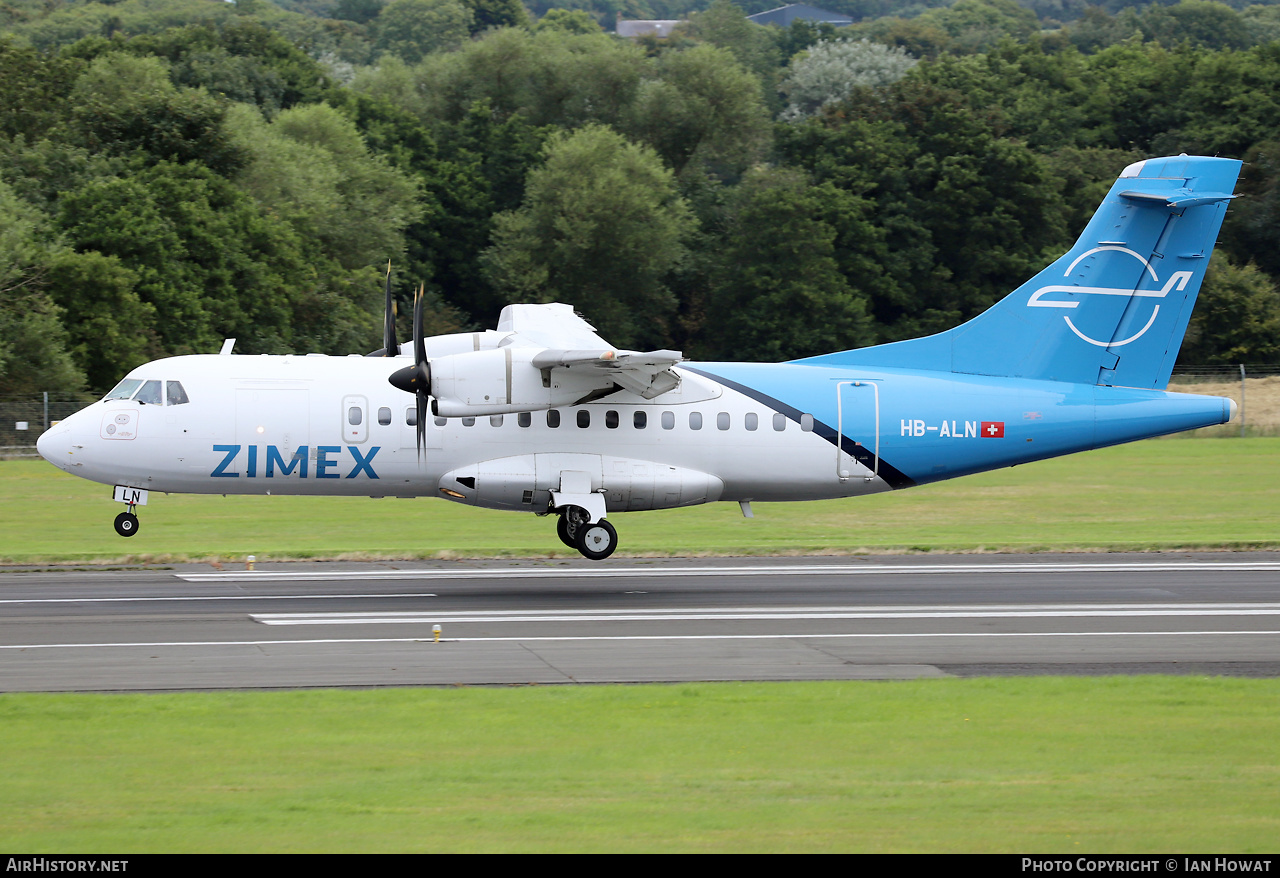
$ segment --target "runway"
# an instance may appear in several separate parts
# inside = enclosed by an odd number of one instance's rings
[[[0,691],[144,691],[342,686],[543,684],[734,680],[894,679],[952,675],[1158,673],[1280,675],[1280,556],[1265,553],[1163,555],[906,556],[844,558],[564,561],[261,564],[254,572],[189,565],[164,570],[0,572]]]

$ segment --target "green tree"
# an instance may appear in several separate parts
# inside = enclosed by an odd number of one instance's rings
[[[332,85],[324,67],[283,35],[273,31],[256,20],[234,19],[219,25],[203,24],[171,29],[155,34],[136,37],[117,47],[140,57],[155,56],[169,63],[171,78],[175,85],[200,88],[229,100],[253,103],[269,114],[299,104],[319,101],[331,90]]]
[[[75,81],[85,67],[82,61],[52,53],[42,53],[28,47],[19,46],[12,38],[0,36],[0,135],[36,138],[44,135],[53,124],[61,119],[67,98]]]
[[[472,13],[471,34],[474,35],[489,29],[507,27],[528,27],[531,23],[528,12],[521,0],[462,0],[463,5]]]
[[[339,0],[332,14],[334,18],[352,21],[361,24],[366,24],[376,18],[381,13],[384,3],[380,0]]]
[[[783,360],[873,344],[877,333],[868,311],[866,295],[849,283],[837,257],[842,232],[865,226],[869,205],[863,200],[828,183],[813,187],[800,171],[758,169],[749,174],[735,193],[709,300],[707,325],[697,345],[699,354],[724,359]]]
[[[1003,38],[1010,37],[1019,40],[1025,40],[1038,31],[1040,26],[1035,14],[1012,0],[959,0],[951,6],[925,11],[919,18],[920,25],[937,27],[950,37],[949,50],[954,51],[980,52],[995,45]]]
[[[548,10],[546,14],[538,20],[534,28],[535,32],[545,30],[556,30],[568,33],[579,34],[591,34],[601,32],[601,27],[594,17],[584,10],[571,10],[558,8]]]
[[[1181,0],[1178,4],[1171,6],[1152,5],[1143,12],[1140,20],[1145,38],[1173,47],[1184,43],[1195,47],[1244,49],[1250,42],[1248,30],[1239,13],[1224,4],[1207,0]]]
[[[153,331],[160,351],[169,354],[205,352],[215,349],[224,337],[237,336],[246,352],[286,352],[300,322],[291,305],[294,293],[317,282],[313,266],[304,258],[300,243],[287,225],[259,214],[257,206],[230,182],[199,165],[161,162],[126,179],[113,178],[91,181],[62,200],[58,221],[69,243],[80,253],[95,252],[114,258],[136,275],[136,295],[158,315],[153,328],[138,327],[143,338]]]
[[[59,305],[73,360],[86,376],[90,387],[105,391],[130,369],[165,353],[156,331],[157,315],[154,305],[141,301],[137,292],[138,276],[114,256],[105,256],[94,251],[78,253],[68,251],[57,254],[50,262],[43,280],[49,297]]]
[[[412,88],[420,97],[408,95],[424,124],[433,125],[439,120],[455,122],[463,118],[474,101],[487,100],[500,117],[519,112],[535,127],[550,124],[571,128],[593,122],[615,125],[632,102],[648,61],[640,48],[602,33],[576,34],[544,29],[535,34],[523,29],[509,28],[492,31],[464,45],[460,51],[433,55],[412,70]],[[380,87],[378,75],[356,80],[355,87],[371,91]],[[398,82],[392,88],[405,95],[404,76],[392,67],[388,74]]]
[[[24,394],[47,390],[79,390],[84,384],[84,375],[74,364],[68,351],[69,340],[61,322],[62,312],[46,293],[47,264],[52,255],[48,243],[51,233],[40,213],[17,197],[7,185],[0,183],[0,394]]]
[[[874,87],[886,85],[901,79],[917,62],[902,50],[864,40],[836,40],[820,42],[792,62],[780,87],[788,99],[788,107],[781,118],[792,120],[815,114],[824,107],[845,99],[856,86]]]
[[[303,239],[317,242],[324,254],[346,270],[371,265],[399,254],[404,248],[403,230],[423,214],[416,182],[381,157],[372,155],[352,121],[335,109],[322,103],[286,109],[269,124],[252,108],[242,105],[233,109],[228,121],[236,143],[251,159],[234,181],[272,214],[288,222]]]
[[[1020,144],[997,136],[999,117],[971,106],[962,95],[908,78],[883,89],[855,91],[852,98],[820,117],[780,130],[782,152],[792,163],[810,169],[817,183],[829,181],[853,194],[868,193],[874,204],[874,224],[884,238],[861,244],[884,269],[886,282],[872,293],[872,308],[886,339],[912,337],[945,329],[981,312],[1034,274],[1069,244],[1059,196],[1059,181],[1052,177],[1047,163]]]
[[[1211,261],[1179,353],[1180,362],[1197,364],[1270,363],[1280,361],[1280,291],[1275,282],[1253,264],[1237,265],[1218,252]]]
[[[693,14],[687,27],[688,33],[698,39],[731,52],[742,66],[759,77],[765,86],[772,85],[777,69],[782,61],[775,38],[770,28],[749,21],[743,9],[731,0],[712,0],[707,10]]]
[[[701,44],[684,51],[667,52],[652,61],[651,72],[640,87],[623,127],[635,139],[649,144],[680,174],[691,162],[725,164],[735,173],[760,157],[768,146],[771,130],[758,79],[739,65],[729,51]]]
[[[686,255],[684,241],[696,228],[690,209],[677,192],[674,177],[651,149],[630,142],[606,127],[593,125],[552,136],[545,147],[546,164],[530,173],[522,207],[495,217],[494,245],[485,253],[484,263],[495,285],[514,301],[558,301],[574,304],[615,344],[632,348],[664,344],[677,304],[665,280]]]
[[[227,140],[222,125],[225,107],[202,90],[176,88],[170,80],[166,62],[154,57],[135,57],[118,52],[96,58],[77,80],[69,97],[73,106],[68,124],[70,141],[93,151],[114,154],[142,153],[150,161],[199,162],[222,173],[233,172],[244,158]]]
[[[391,0],[373,24],[375,35],[375,48],[392,54],[413,65],[434,51],[455,49],[470,35],[474,19],[473,11],[457,0]]]

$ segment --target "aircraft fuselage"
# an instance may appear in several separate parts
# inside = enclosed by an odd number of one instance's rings
[[[425,449],[416,448],[413,400],[385,380],[405,359],[307,356],[190,356],[154,361],[129,373],[131,378],[181,383],[188,401],[167,406],[120,399],[97,402],[57,425],[41,439],[41,452],[71,473],[107,484],[180,493],[388,496],[439,496],[480,506],[543,512],[564,471],[587,472],[610,512],[676,507],[721,500],[785,501],[836,498],[873,493],[1222,422],[1231,417],[1230,400],[1158,391],[889,369],[848,369],[791,364],[685,364],[680,388],[650,401],[623,391],[589,404],[490,417],[444,419],[428,415]]]

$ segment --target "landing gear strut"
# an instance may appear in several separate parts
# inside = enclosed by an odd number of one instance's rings
[[[117,533],[123,537],[132,537],[138,532],[139,526],[139,521],[137,515],[132,511],[134,507],[130,505],[129,510],[121,513],[117,515],[114,521],[114,526]]]
[[[560,514],[557,525],[557,535],[564,544],[579,551],[583,556],[591,560],[602,560],[610,556],[617,547],[617,533],[611,524],[603,518],[594,523],[589,522],[589,515],[579,507],[569,506]]]

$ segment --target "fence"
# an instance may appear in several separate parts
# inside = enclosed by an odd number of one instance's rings
[[[1218,366],[1192,365],[1175,367],[1170,383],[1172,389],[1229,397],[1237,403],[1238,409],[1235,418],[1228,424],[1196,430],[1182,436],[1207,437],[1219,437],[1255,435],[1270,436],[1280,435],[1280,364],[1237,364]]]
[[[1199,365],[1175,366],[1172,375],[1171,383],[1184,384],[1188,383],[1223,382],[1237,380],[1280,376],[1280,364],[1234,364],[1232,365]]]
[[[29,396],[13,397],[0,397],[0,458],[38,457],[35,447],[36,440],[47,427],[94,401],[97,396],[84,393],[46,392]]]

